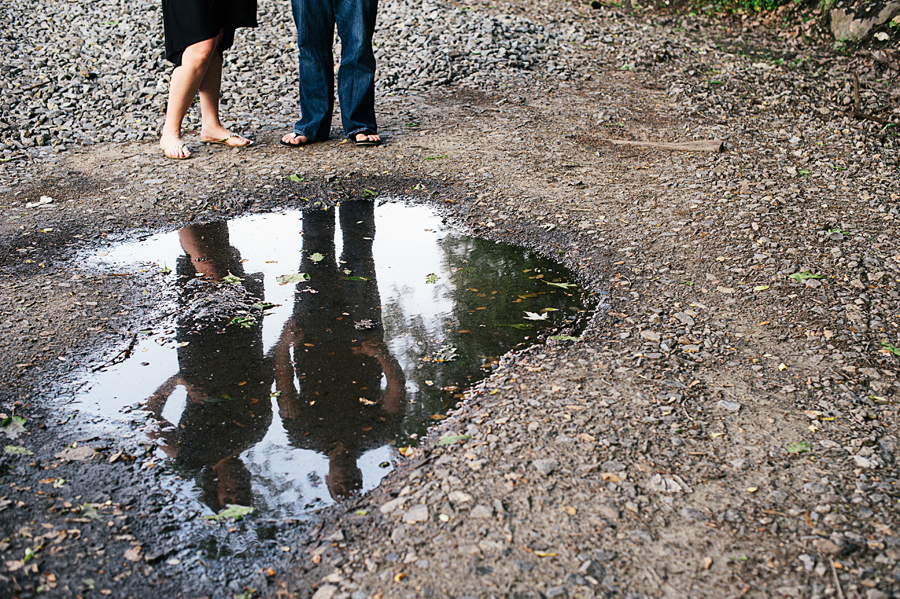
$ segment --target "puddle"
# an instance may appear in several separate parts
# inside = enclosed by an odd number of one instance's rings
[[[102,268],[156,268],[172,281],[172,301],[160,304],[160,316],[139,333],[126,359],[88,376],[76,399],[77,409],[141,425],[177,470],[197,484],[193,496],[215,513],[228,504],[251,505],[267,518],[299,518],[340,498],[373,489],[389,471],[400,447],[411,445],[510,349],[535,343],[543,330],[573,323],[584,302],[571,273],[525,249],[462,235],[426,206],[353,201],[333,209],[258,215],[192,227],[117,246],[92,258]]]

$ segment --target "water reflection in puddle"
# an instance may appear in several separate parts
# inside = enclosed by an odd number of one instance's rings
[[[410,444],[457,402],[464,390],[489,372],[492,362],[514,347],[535,342],[540,330],[570,322],[582,308],[582,294],[571,286],[572,274],[522,248],[465,236],[446,224],[429,207],[361,202],[345,202],[337,209],[250,216],[231,221],[197,225],[115,248],[97,258],[104,265],[151,263],[177,280],[177,298],[161,324],[141,333],[129,359],[94,374],[77,400],[79,408],[116,418],[134,418],[134,409],[149,414],[148,434],[181,472],[197,481],[199,499],[214,512],[229,504],[252,505],[272,518],[295,517],[340,498],[375,487],[389,469],[398,447]]]

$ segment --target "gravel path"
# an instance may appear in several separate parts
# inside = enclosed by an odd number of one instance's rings
[[[336,139],[292,152],[274,142],[295,117],[291,23],[285,6],[261,2],[261,29],[242,34],[226,68],[225,115],[260,142],[251,152],[201,148],[190,162],[173,164],[157,156],[155,139],[168,66],[152,59],[160,25],[156,5],[52,3],[58,18],[35,17],[24,3],[5,1],[2,121],[5,164],[0,169],[3,328],[2,405],[47,426],[15,441],[38,454],[34,459],[3,455],[0,547],[7,569],[1,581],[25,598],[52,581],[58,597],[85,584],[123,596],[236,597],[253,587],[260,596],[326,599],[417,597],[888,597],[900,595],[900,532],[897,435],[900,362],[900,254],[897,241],[900,157],[893,126],[854,117],[853,73],[860,78],[860,111],[898,123],[898,75],[870,56],[842,57],[758,32],[748,22],[719,25],[549,1],[532,5],[382,3],[378,105],[387,145],[366,153]],[[97,335],[124,344],[152,310],[152,279],[87,276],[66,260],[71,246],[229,214],[297,206],[297,196],[332,202],[362,197],[365,188],[440,203],[457,222],[482,236],[527,244],[569,265],[599,300],[589,326],[579,342],[552,342],[506,358],[498,369],[373,493],[325,513],[314,527],[268,523],[244,562],[214,561],[184,538],[197,523],[195,511],[148,490],[165,473],[136,439],[108,440],[82,417],[56,418],[48,378],[89,356]],[[52,502],[95,501],[114,526],[89,518],[52,550],[31,541],[35,528],[71,530],[71,510],[45,509]],[[54,455],[74,440],[96,446],[104,460],[76,475]],[[691,142],[724,139],[722,153],[670,152],[608,142]],[[33,492],[55,467],[70,484],[38,498]],[[34,571],[17,562],[37,546]],[[120,449],[137,460],[108,462]],[[82,554],[77,571],[62,560]],[[448,434],[467,437],[439,445]]]

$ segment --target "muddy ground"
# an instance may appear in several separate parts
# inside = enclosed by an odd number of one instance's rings
[[[0,594],[5,597],[385,597],[888,597],[900,595],[900,521],[897,432],[900,350],[900,248],[897,237],[900,161],[891,127],[852,115],[853,106],[821,81],[843,78],[835,89],[846,90],[854,70],[869,74],[866,102],[897,123],[896,74],[873,61],[801,46],[811,60],[790,71],[780,60],[786,41],[745,28],[740,51],[726,52],[735,24],[679,27],[677,35],[705,51],[668,54],[641,69],[623,69],[586,48],[577,54],[592,76],[565,81],[536,73],[516,87],[453,88],[379,97],[384,147],[361,150],[337,138],[297,150],[278,146],[279,130],[249,131],[257,146],[244,151],[198,147],[190,162],[165,161],[154,143],[105,144],[4,163],[2,169],[0,406],[5,415],[24,417],[3,427],[12,449],[0,457]],[[510,356],[409,457],[398,457],[396,469],[378,490],[302,521],[210,523],[171,491],[180,483],[139,431],[67,409],[73,375],[121,356],[138,330],[152,326],[165,282],[157,272],[97,273],[83,268],[79,250],[242,213],[367,198],[366,189],[439,205],[453,222],[476,235],[527,245],[571,268],[595,298],[587,328],[579,341],[553,341]],[[615,144],[608,140],[661,142],[724,140],[722,152],[688,152]],[[485,9],[540,17],[548,8],[507,5]],[[708,69],[732,76],[712,93]],[[639,26],[646,17],[613,13],[609,19]],[[588,23],[595,17],[585,5],[569,15]],[[442,446],[438,439],[452,432],[469,438]]]

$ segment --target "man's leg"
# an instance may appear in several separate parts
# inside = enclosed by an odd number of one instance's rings
[[[327,138],[330,131],[333,109],[334,84],[333,47],[335,17],[331,0],[291,0],[292,11],[297,30],[297,38],[299,62],[299,99],[301,118],[295,123],[293,133],[283,137],[284,142],[299,145],[308,141],[317,141]]]
[[[374,83],[376,66],[372,43],[376,20],[377,0],[334,0],[336,21],[342,47],[341,63],[338,76],[338,92],[341,108],[342,123],[345,135],[362,141],[366,136],[357,136],[358,132],[365,130],[376,133],[377,129],[375,110],[375,88]],[[368,137],[372,141],[381,140],[376,134]]]

